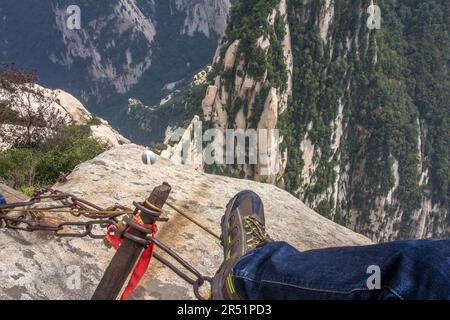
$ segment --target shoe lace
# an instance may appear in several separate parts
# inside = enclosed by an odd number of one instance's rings
[[[251,242],[255,245],[259,245],[260,243],[265,242],[271,239],[269,235],[268,235],[262,222],[253,216],[248,216],[244,217],[245,227],[247,231],[247,236],[248,234],[251,238],[250,237]]]

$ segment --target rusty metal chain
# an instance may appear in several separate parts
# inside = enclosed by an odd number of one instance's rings
[[[108,232],[115,232],[122,238],[127,238],[143,246],[147,246],[152,243],[163,251],[189,272],[184,271],[158,253],[152,253],[155,258],[174,272],[193,287],[195,296],[200,300],[206,300],[201,294],[200,289],[206,282],[211,283],[212,279],[203,275],[195,268],[167,246],[152,236],[153,231],[137,223],[133,218],[140,212],[150,215],[157,221],[166,222],[169,218],[162,217],[159,213],[147,208],[143,203],[133,202],[134,210],[118,205],[105,209],[72,194],[48,188],[35,192],[29,201],[25,202],[0,205],[0,229],[5,228],[29,232],[43,231],[52,232],[54,236],[76,238],[89,237],[95,239],[104,239]],[[56,219],[47,217],[46,213],[66,213],[78,218],[83,217],[87,221],[66,221],[58,223]],[[134,228],[146,234],[145,238],[136,237],[129,232],[130,228]],[[103,233],[98,233],[99,230],[107,230]],[[71,232],[70,229],[77,229]]]
[[[130,213],[132,210],[122,206],[116,206],[106,209],[104,209],[94,204],[79,198],[74,195],[46,188],[37,191],[28,202],[6,204],[0,206],[0,227],[29,232],[42,231],[51,232],[58,237],[71,237],[80,238],[88,236],[95,239],[101,239],[107,235],[97,233],[101,229],[107,228],[111,225],[117,225],[119,217]],[[46,213],[52,213],[56,214],[67,213],[75,217],[82,217],[87,220],[74,222],[70,221],[58,222],[58,219],[46,217]]]

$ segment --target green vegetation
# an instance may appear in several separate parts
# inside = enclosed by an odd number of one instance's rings
[[[68,115],[62,115],[51,106],[56,96],[47,94],[44,89],[35,86],[37,79],[35,72],[28,72],[9,65],[0,70],[0,89],[2,93],[2,101],[0,101],[0,135],[2,143],[6,144],[9,148],[0,151],[0,180],[28,194],[32,193],[36,188],[54,184],[60,175],[71,172],[79,163],[92,159],[107,148],[92,137],[90,126],[101,121],[94,116],[88,125],[83,126],[67,123],[72,122]]]
[[[288,149],[288,160],[284,178],[286,189],[308,203],[315,203],[315,210],[343,225],[350,225],[358,231],[376,239],[385,236],[380,234],[392,221],[399,238],[409,238],[418,227],[412,213],[420,208],[422,200],[430,198],[445,211],[450,207],[450,78],[448,73],[450,57],[450,2],[445,0],[409,0],[401,1],[379,0],[383,18],[381,30],[370,30],[366,27],[365,0],[335,1],[334,16],[325,42],[321,37],[318,22],[323,13],[324,0],[310,1],[293,0],[288,2],[288,14],[294,63],[294,81],[293,92],[286,112],[280,115],[278,126],[284,138],[282,149]],[[249,128],[257,127],[270,87],[277,88],[280,93],[286,90],[288,73],[284,62],[282,41],[286,33],[284,19],[277,11],[273,27],[267,19],[279,2],[270,0],[236,0],[231,11],[230,23],[222,45],[220,62],[214,64],[208,82],[219,74],[228,93],[227,110],[229,127],[233,127],[237,113],[242,108],[245,116],[251,115],[247,124]],[[251,105],[249,97],[239,97],[235,91],[235,77],[253,76],[257,81],[266,77],[262,87]],[[304,161],[300,146],[306,135],[315,146],[313,160],[316,169],[307,186],[302,179]],[[346,200],[335,207],[334,190],[337,177],[336,168],[346,173]],[[199,106],[204,94],[181,99],[191,120],[194,113],[202,114]],[[229,46],[236,40],[240,40],[235,65],[230,70],[224,71],[224,58]],[[242,167],[225,167],[213,165],[206,169],[211,172],[245,178]],[[450,218],[439,211],[427,216],[427,223],[439,226],[448,225]],[[334,147],[340,105],[343,111],[343,132],[337,151]],[[372,212],[384,209],[386,217],[377,230],[373,230]],[[380,208],[379,199],[386,198],[397,184],[391,205]],[[419,186],[420,174],[428,167],[429,179],[427,184]],[[266,51],[256,44],[261,36],[271,43]],[[400,221],[394,221],[399,212],[403,213]],[[351,222],[349,211],[356,220]],[[243,61],[242,71],[238,66]],[[419,155],[419,136],[421,151]]]
[[[392,167],[395,160],[399,162],[399,186],[394,195],[404,213],[401,222],[397,226],[400,238],[407,238],[416,227],[410,213],[419,208],[421,199],[427,195],[419,187],[419,168],[418,137],[421,132],[423,160],[424,165],[430,169],[430,182],[424,189],[431,189],[433,201],[445,208],[449,208],[450,190],[450,117],[448,101],[450,101],[450,79],[448,71],[450,56],[450,2],[440,0],[419,1],[415,0],[396,2],[380,0],[378,4],[383,12],[382,30],[369,31],[365,26],[365,16],[360,17],[360,5],[365,6],[365,1],[337,1],[335,5],[335,20],[329,30],[330,35],[327,44],[321,39],[316,22],[323,1],[317,1],[304,5],[302,1],[291,1],[290,20],[294,57],[294,80],[293,98],[287,113],[283,114],[280,120],[280,128],[285,136],[284,147],[288,147],[289,159],[285,175],[287,189],[294,194],[302,183],[301,174],[303,163],[301,151],[290,146],[299,146],[307,131],[308,124],[313,124],[307,135],[315,146],[314,160],[318,167],[312,179],[314,183],[306,187],[305,194],[297,195],[310,202],[319,194],[327,193],[336,177],[333,167],[349,164],[350,186],[348,193],[348,208],[337,208],[335,219],[341,223],[348,223],[345,217],[345,211],[352,209],[359,213],[358,226],[363,229],[370,224],[369,212],[380,205],[376,202],[377,197],[386,196],[395,183]],[[344,105],[344,122],[347,126],[339,149],[334,153],[331,147],[334,138],[332,124],[338,113],[339,101]],[[331,216],[333,206],[323,201],[315,209],[326,216]],[[385,208],[389,215],[394,215],[397,207]]]
[[[288,75],[287,67],[285,63],[282,43],[286,34],[286,17],[275,11],[273,27],[269,22],[269,16],[273,13],[279,1],[271,0],[264,0],[250,1],[236,0],[233,5],[230,16],[230,21],[220,53],[221,58],[219,62],[214,64],[210,79],[220,74],[228,93],[227,111],[228,117],[228,127],[233,128],[237,113],[242,109],[246,118],[251,111],[248,127],[256,129],[268,93],[271,87],[277,88],[280,93],[286,91]],[[263,85],[253,104],[249,103],[248,97],[239,98],[234,85],[236,76],[243,78],[247,76],[253,77],[255,81],[262,81]],[[227,49],[236,40],[240,41],[236,54],[237,59],[233,68],[225,71],[223,62]],[[267,49],[263,49],[258,42],[262,39],[269,40],[269,45]],[[243,61],[242,71],[238,66]]]
[[[316,203],[315,210],[343,225],[349,225],[375,239],[382,236],[380,232],[402,212],[401,221],[394,221],[394,229],[399,231],[398,238],[409,238],[418,227],[411,214],[420,208],[422,200],[430,199],[445,211],[450,207],[450,79],[449,75],[450,47],[450,2],[445,0],[409,0],[401,1],[379,0],[383,18],[381,30],[370,30],[366,27],[365,0],[335,1],[333,19],[325,42],[321,37],[318,21],[323,15],[324,0],[310,1],[293,0],[288,2],[288,14],[294,58],[294,87],[287,111],[280,116],[278,126],[284,138],[282,149],[288,149],[288,160],[284,178],[286,189],[308,203]],[[242,108],[246,117],[251,114],[247,126],[254,129],[257,125],[269,90],[272,86],[282,93],[287,87],[287,70],[284,62],[282,41],[286,33],[283,16],[277,11],[273,28],[266,19],[276,7],[277,1],[267,0],[236,0],[231,11],[230,23],[220,52],[221,60],[214,65],[208,81],[219,75],[228,93],[227,110],[229,127],[233,127],[237,113]],[[235,77],[253,76],[257,80],[262,80],[267,71],[267,76],[253,104],[249,104],[249,97],[239,97],[235,91]],[[304,161],[300,146],[306,135],[314,146],[313,163],[317,166],[308,186],[302,179]],[[346,200],[335,207],[334,190],[337,177],[335,167],[346,173]],[[240,40],[235,67],[224,71],[224,58],[229,46],[236,40]],[[208,171],[221,174],[244,177],[242,167],[211,166]],[[439,226],[448,225],[450,218],[441,212],[433,212],[426,221]],[[343,132],[337,151],[334,147],[340,105],[343,110]],[[373,230],[372,211],[385,210],[386,217],[377,230]],[[381,209],[379,199],[386,198],[398,183],[392,195],[394,202]],[[271,42],[266,52],[256,44],[261,36]],[[426,167],[429,172],[428,184],[419,186],[420,176]],[[200,99],[192,100],[197,104],[187,108],[195,112],[200,104]],[[356,222],[350,222],[350,210],[356,217]],[[243,61],[243,69],[238,69],[238,64]],[[317,202],[318,195],[323,197]],[[419,154],[419,137],[421,149]]]
[[[268,36],[270,30],[267,19],[272,12],[274,8],[279,2],[276,0],[256,0],[252,1],[238,0],[233,3],[230,14],[230,20],[226,34],[227,36],[227,40],[231,41],[235,39],[240,39],[244,42],[251,44],[254,44],[259,37],[264,35]]]
[[[174,94],[168,102],[151,110],[145,107],[134,107],[126,114],[122,114],[122,116],[138,120],[141,125],[139,128],[134,128],[135,131],[139,131],[146,132],[145,139],[141,139],[141,144],[146,145],[150,145],[157,144],[165,139],[166,127],[176,128],[180,127],[185,128],[189,125],[194,116],[202,114],[201,103],[206,93],[208,84],[204,83],[196,86],[186,85],[178,92]]]
[[[92,116],[90,120],[88,121],[87,125],[90,126],[97,126],[102,124],[101,120],[94,114],[92,114]]]
[[[29,146],[18,146],[8,150],[0,152],[0,179],[16,188],[29,193],[39,187],[54,184],[61,173],[67,173],[71,171],[79,164],[93,158],[105,150],[107,148],[91,137],[90,127],[84,126],[72,125],[67,127],[44,142],[37,145]]]
[[[249,1],[237,0],[233,5],[230,16],[231,16],[225,39],[228,46],[235,40],[240,40],[237,56],[242,56],[246,65],[245,71],[248,75],[252,76],[257,80],[261,80],[267,70],[268,83],[273,87],[279,88],[281,92],[286,90],[287,80],[287,70],[284,60],[282,42],[286,34],[285,23],[285,17],[281,16],[280,12],[276,12],[274,26],[271,26],[268,20],[278,2],[274,0],[265,0]],[[267,52],[260,47],[257,42],[260,37],[270,40],[270,46]],[[223,46],[221,54],[222,59],[224,58],[227,46]],[[234,77],[237,71],[229,73]]]
[[[252,113],[248,121],[249,123],[249,128],[253,129],[257,129],[258,123],[264,110],[265,103],[270,90],[269,86],[264,86],[258,94],[256,95],[252,110]]]
[[[279,13],[276,14],[274,27],[270,25],[267,19],[274,9],[278,2],[274,0],[259,0],[255,2],[238,0],[234,2],[230,24],[222,46],[221,55],[222,59],[212,66],[212,70],[208,75],[206,83],[198,86],[192,86],[188,84],[181,88],[180,92],[176,93],[169,102],[153,110],[142,108],[133,108],[129,114],[118,113],[117,118],[139,119],[142,128],[133,128],[134,131],[142,130],[146,132],[147,141],[142,141],[143,144],[160,141],[164,138],[164,130],[168,125],[172,127],[187,127],[193,116],[202,114],[201,103],[205,95],[207,86],[212,83],[215,76],[220,75],[227,89],[230,93],[227,105],[227,110],[230,128],[234,126],[234,119],[240,109],[244,107],[244,114],[248,115],[251,107],[254,115],[251,126],[255,127],[262,111],[269,88],[274,87],[282,91],[286,91],[287,81],[287,69],[285,65],[282,47],[282,41],[286,33],[284,19]],[[242,78],[247,74],[260,79],[267,72],[267,78],[254,106],[249,106],[247,99],[240,99],[234,91],[234,82],[236,73]],[[238,48],[237,56],[243,56],[245,60],[244,70],[238,70],[236,65],[231,70],[224,71],[223,59],[229,46],[235,39],[242,39],[241,44]],[[263,35],[270,40],[270,46],[266,51],[257,46],[257,39]],[[241,16],[247,16],[250,11],[252,17],[240,19]],[[169,60],[172,65],[180,57]],[[136,139],[135,135],[131,132],[130,137]],[[146,126],[157,122],[157,126]],[[169,41],[173,44],[173,39],[165,39]],[[188,40],[192,45],[193,39]],[[148,91],[148,85],[144,89]]]

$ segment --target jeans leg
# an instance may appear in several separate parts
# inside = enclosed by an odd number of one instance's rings
[[[236,263],[233,270],[233,281],[240,296],[245,299],[304,299],[308,300],[329,299],[450,299],[450,239],[444,240],[423,240],[399,241],[376,245],[320,249],[300,252],[285,242],[273,242],[249,252]]]

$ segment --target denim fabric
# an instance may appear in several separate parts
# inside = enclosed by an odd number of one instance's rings
[[[7,204],[5,199],[3,195],[1,193],[0,196],[0,205],[5,204]]]
[[[377,299],[385,300],[394,299],[450,299],[450,239],[444,240],[423,240],[399,241],[377,245],[320,249],[300,252],[285,242],[272,242],[249,252],[236,263],[233,269],[233,280],[237,291],[242,299],[285,299],[289,300],[346,299],[358,300]],[[369,266],[379,266],[380,283],[376,284],[371,277],[376,276]]]

